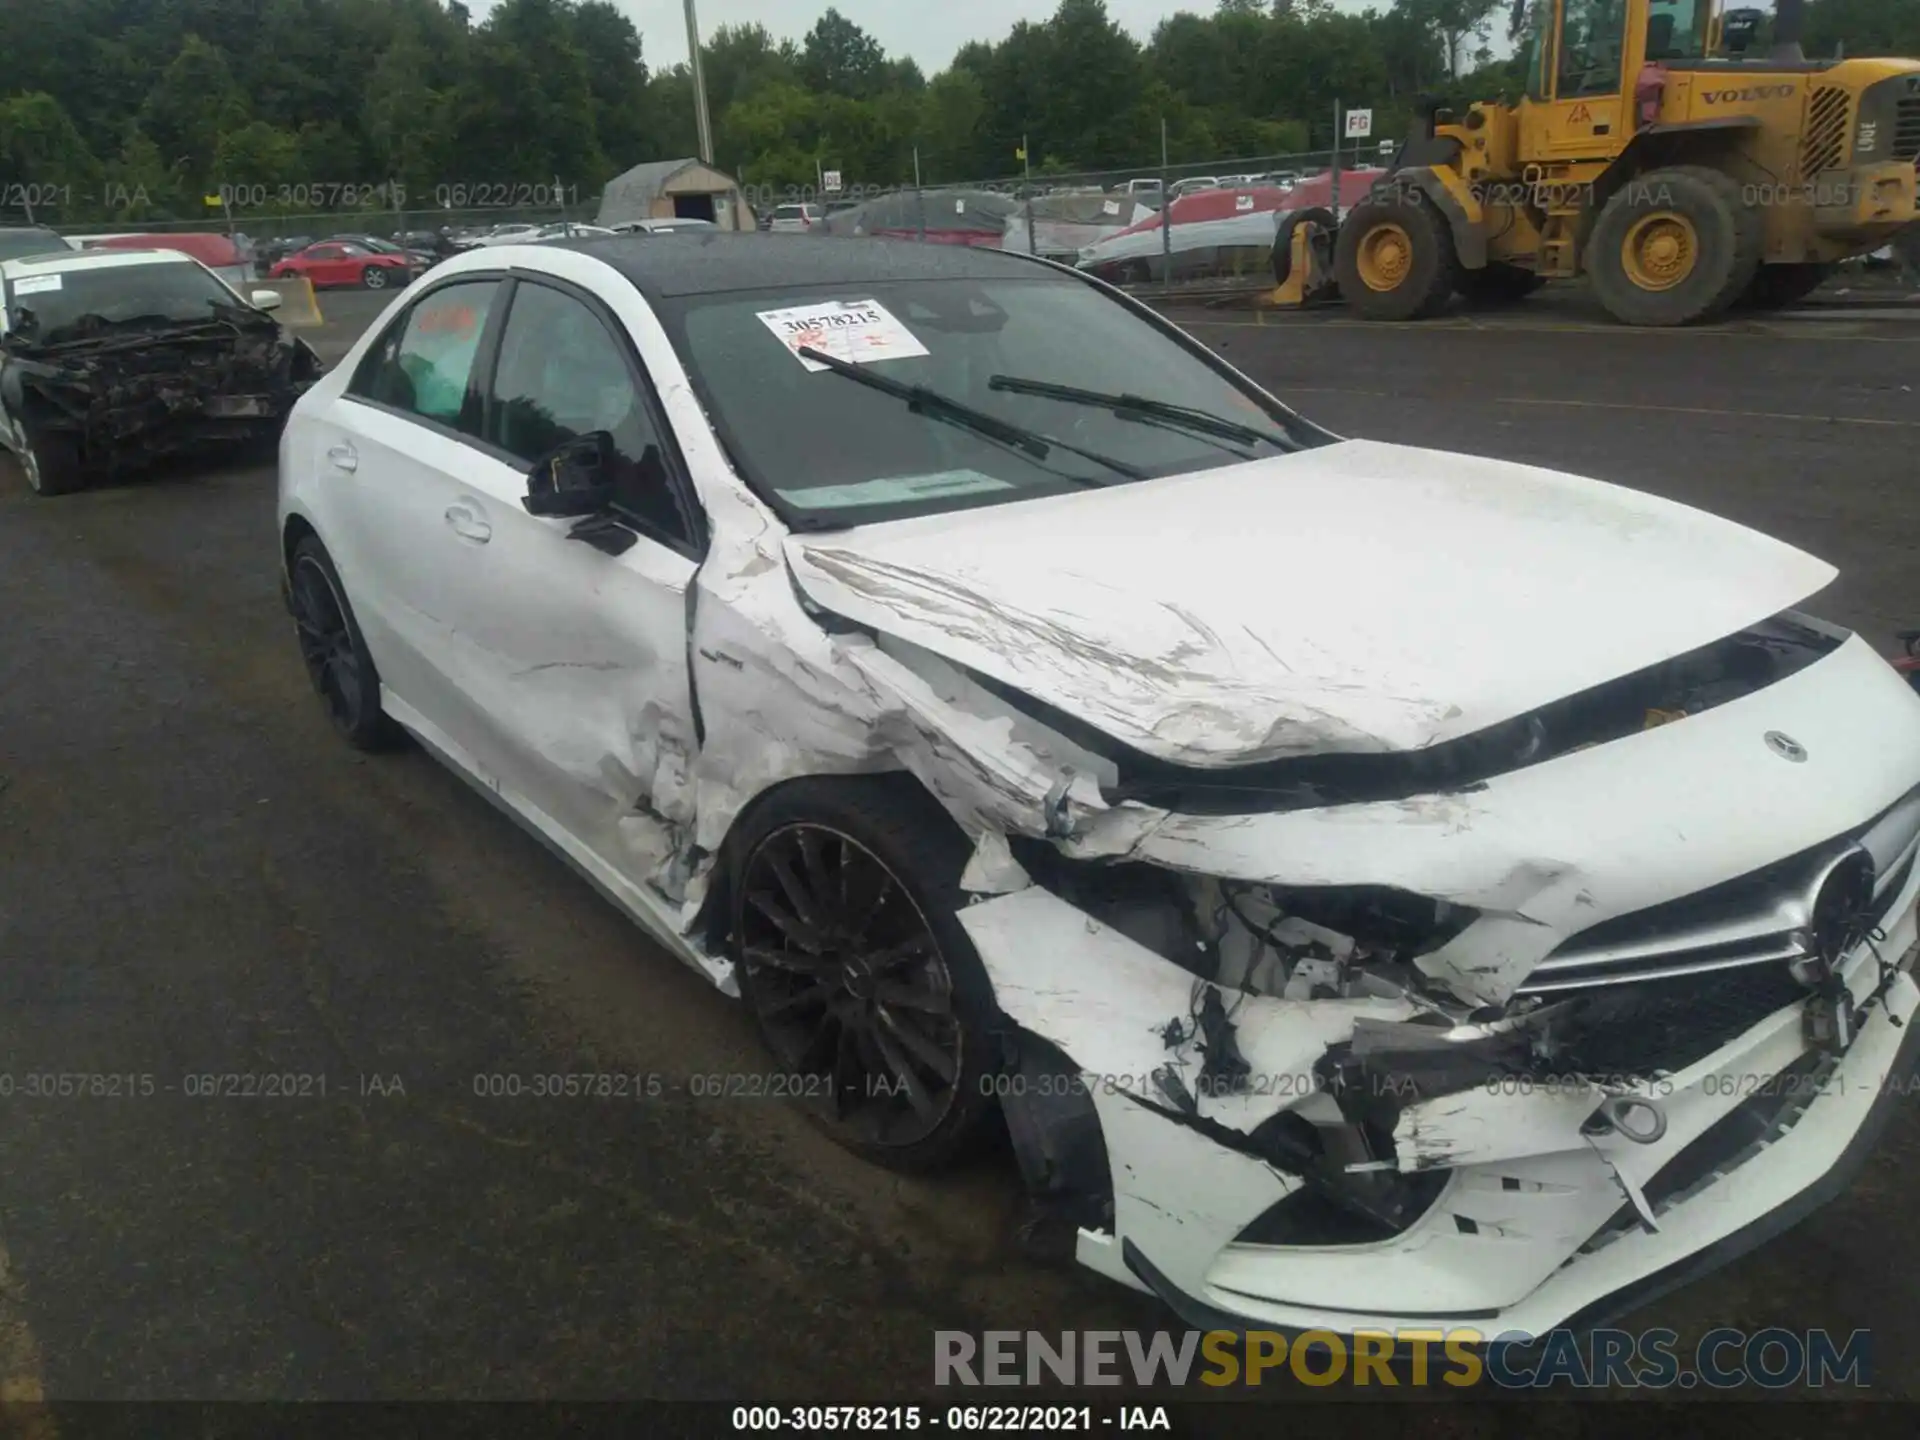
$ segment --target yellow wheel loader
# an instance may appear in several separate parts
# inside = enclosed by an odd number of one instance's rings
[[[1920,59],[1806,59],[1798,42],[1805,0],[1778,0],[1773,51],[1762,59],[1747,52],[1764,12],[1719,9],[1719,0],[1515,0],[1515,31],[1526,35],[1527,92],[1516,101],[1475,102],[1462,117],[1430,106],[1382,179],[1356,204],[1339,229],[1333,267],[1342,299],[1364,318],[1395,321],[1431,316],[1457,293],[1482,301],[1519,299],[1548,279],[1585,275],[1606,311],[1630,326],[1672,326],[1710,319],[1737,305],[1777,308],[1810,293],[1838,261],[1876,251],[1916,218],[1916,163],[1920,161]]]

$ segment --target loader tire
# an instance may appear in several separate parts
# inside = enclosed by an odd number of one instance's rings
[[[1705,167],[1681,166],[1652,171],[1627,182],[1605,203],[1586,244],[1586,269],[1598,300],[1615,319],[1637,327],[1673,327],[1718,318],[1747,291],[1760,267],[1764,236],[1760,212],[1743,205],[1738,183],[1722,172]]]
[[[1524,268],[1499,262],[1491,262],[1479,270],[1462,270],[1457,285],[1458,292],[1468,303],[1479,306],[1495,306],[1514,303],[1525,299],[1546,283],[1544,277]]]
[[[1314,226],[1329,236],[1338,231],[1338,221],[1331,211],[1324,207],[1310,207],[1290,212],[1279,226],[1272,252],[1272,265],[1276,286],[1284,286],[1290,278],[1293,242],[1296,231],[1303,226]]]
[[[1449,302],[1458,282],[1460,268],[1453,236],[1441,212],[1418,198],[1392,194],[1360,201],[1349,214],[1339,231],[1335,267],[1341,296],[1364,320],[1401,321],[1433,316]]]
[[[1762,265],[1738,303],[1740,308],[1759,310],[1776,310],[1788,307],[1807,297],[1833,274],[1834,266],[1812,263]]]

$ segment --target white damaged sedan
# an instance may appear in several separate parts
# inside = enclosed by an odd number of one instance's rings
[[[1910,1067],[1920,812],[1920,699],[1864,641],[1801,612],[1835,570],[1761,534],[1650,495],[1521,465],[1339,438],[1308,423],[1170,324],[1097,282],[1041,261],[957,247],[716,233],[668,247],[631,237],[488,248],[450,260],[405,294],[297,405],[281,444],[280,545],[301,654],[338,729],[365,748],[409,733],[551,844],[667,948],[747,1003],[790,1086],[841,1142],[885,1164],[926,1170],[958,1155],[1002,1113],[1027,1184],[1083,1263],[1208,1326],[1352,1331],[1470,1323],[1488,1334],[1591,1323],[1749,1248],[1846,1183]]]

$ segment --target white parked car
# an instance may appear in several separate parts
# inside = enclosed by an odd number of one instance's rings
[[[954,1159],[1002,1112],[1023,1170],[1091,1268],[1162,1297],[1196,1325],[1400,1330],[1448,1317],[1537,1334],[1723,1260],[1845,1181],[1912,1060],[1920,699],[1861,639],[1800,612],[1834,568],[1755,531],[1644,493],[1519,464],[1336,437],[1299,416],[1169,322],[1075,272],[992,250],[739,236],[727,245],[514,246],[450,259],[402,298],[297,406],[281,444],[280,554],[301,653],[335,726],[363,748],[408,732],[551,844],[672,953],[749,1006],[780,1070],[822,1125],[856,1152],[911,1170]]]
[[[769,228],[771,234],[805,234],[824,222],[825,214],[823,208],[815,204],[791,204],[779,206],[774,210]]]
[[[545,227],[527,223],[513,222],[498,225],[461,243],[467,248],[483,248],[506,244],[522,244],[542,238],[541,232]]]
[[[614,229],[577,222],[560,222],[539,228],[531,238],[539,241],[604,237],[617,233]]]
[[[718,227],[715,222],[693,217],[674,217],[635,220],[621,223],[611,227],[614,233],[631,234],[655,234],[718,231]]]

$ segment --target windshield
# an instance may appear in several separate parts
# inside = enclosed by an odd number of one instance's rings
[[[665,304],[662,315],[724,441],[747,479],[791,523],[813,529],[854,525],[1132,481],[1091,456],[1115,458],[1144,480],[1288,452],[1316,431],[1243,391],[1193,352],[1080,279],[1040,275],[1000,280],[930,280],[685,297]],[[919,387],[927,396],[919,404],[797,354],[802,345],[815,347],[901,389]],[[1053,443],[1022,445],[991,433],[1011,426]],[[976,413],[970,423],[955,423],[955,406]]]
[[[1646,52],[1647,61],[1705,58],[1710,0],[1653,0],[1649,13]]]
[[[8,300],[14,316],[12,326],[41,341],[69,338],[61,334],[77,326],[83,333],[88,323],[142,321],[174,323],[215,319],[214,305],[241,306],[237,296],[201,267],[189,261],[78,269],[12,278]]]
[[[71,249],[54,231],[13,229],[0,231],[0,260],[63,252]]]

